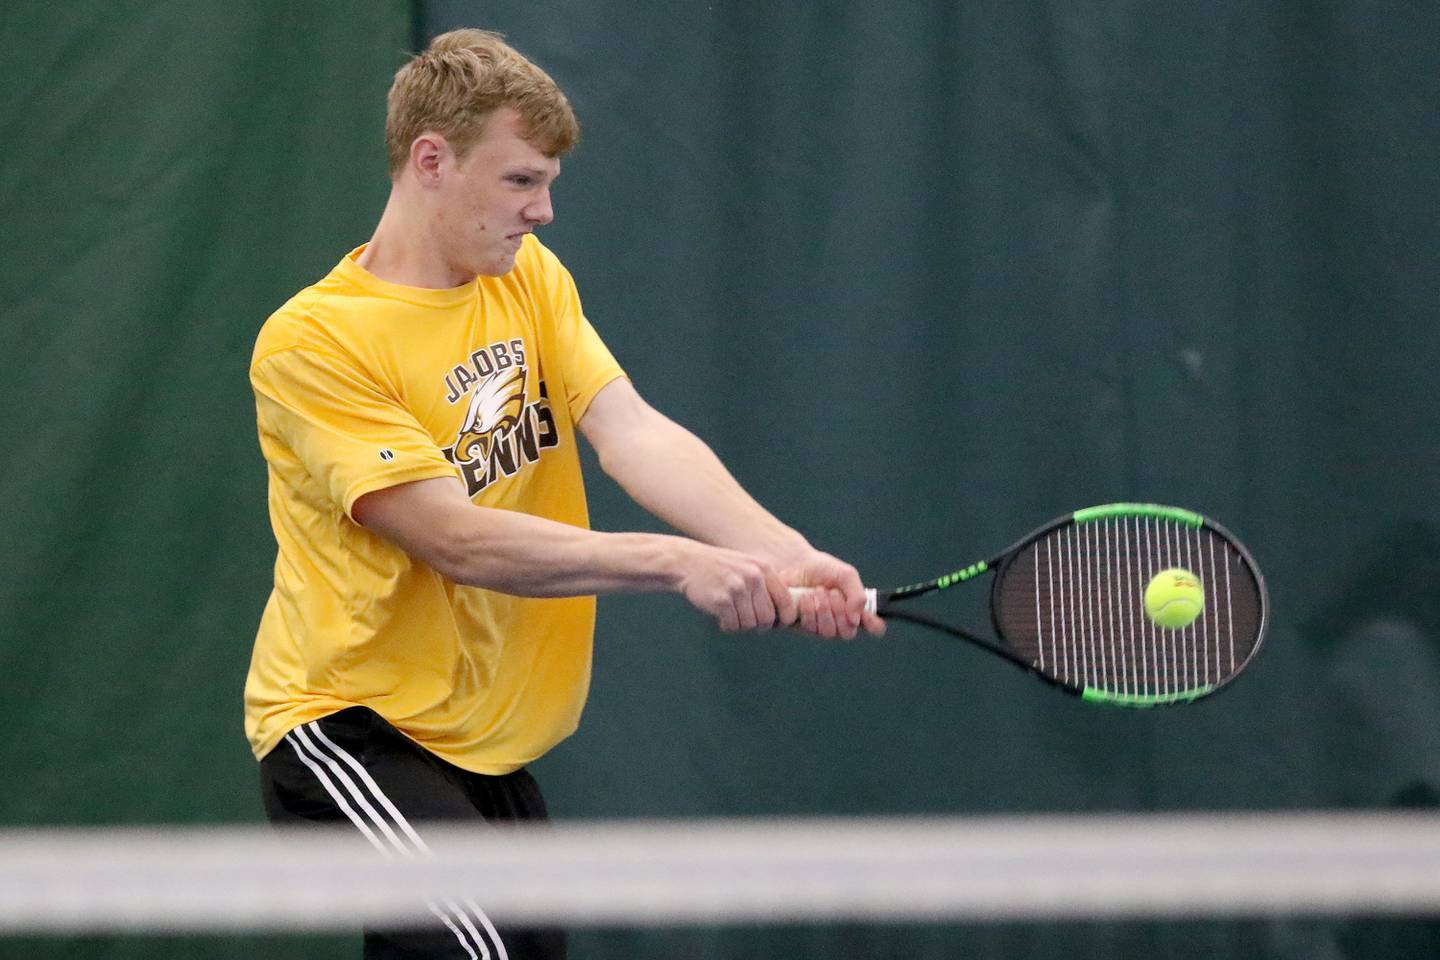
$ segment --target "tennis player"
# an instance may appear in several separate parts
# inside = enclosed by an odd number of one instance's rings
[[[550,189],[579,131],[569,103],[551,78],[492,33],[461,29],[441,36],[399,71],[389,94],[386,133],[392,191],[373,237],[271,316],[259,334],[250,370],[278,553],[273,589],[260,622],[245,693],[246,731],[261,766],[264,807],[275,822],[347,822],[392,856],[424,854],[424,822],[544,819],[544,799],[525,767],[575,730],[589,684],[595,593],[674,591],[728,632],[789,625],[828,638],[883,632],[883,622],[866,612],[856,569],[815,548],[749,498],[705,444],[646,404],[586,319],[571,275],[534,234],[553,219]],[[564,956],[563,935],[548,930],[496,930],[476,901],[444,901],[412,929],[365,932],[365,957],[550,958]],[[576,434],[594,446],[603,469],[639,504],[686,535],[594,532],[588,528]],[[820,588],[794,601],[791,584]]]

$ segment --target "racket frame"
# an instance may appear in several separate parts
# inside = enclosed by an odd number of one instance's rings
[[[1264,579],[1249,550],[1224,526],[1197,513],[1177,507],[1147,503],[1119,502],[1081,509],[1049,521],[1018,540],[1001,553],[936,578],[877,593],[876,611],[880,617],[915,623],[974,644],[1010,662],[1049,685],[1093,703],[1139,709],[1188,703],[1212,695],[1229,684],[1248,665],[1262,646],[1268,629],[1269,599]],[[1010,566],[1027,547],[1062,527],[1119,518],[1150,517],[1213,531],[1235,550],[1256,582],[1260,602],[1255,642],[1243,661],[1222,680],[1171,694],[1125,694],[1074,685],[1048,673],[1009,647],[1000,620],[1000,587]],[[991,574],[989,609],[992,628],[998,641],[952,624],[895,604],[973,580],[986,573]]]

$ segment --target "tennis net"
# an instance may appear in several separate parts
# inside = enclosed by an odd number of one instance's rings
[[[386,858],[350,832],[288,832],[251,826],[0,831],[0,934],[127,932],[322,931],[408,921],[423,913],[422,903],[448,897],[474,898],[496,920],[570,925],[776,923],[831,921],[986,921],[1055,918],[1152,918],[1440,914],[1440,816],[1416,813],[1055,816],[562,823],[542,828],[431,828],[426,836],[431,855]]]

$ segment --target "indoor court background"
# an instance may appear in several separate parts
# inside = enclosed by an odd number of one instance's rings
[[[1440,216],[1440,6],[1406,0],[928,3],[393,2],[344,4],[77,3],[7,3],[0,13],[0,214],[0,391],[5,397],[0,539],[1,826],[259,821],[256,773],[240,728],[240,690],[273,559],[246,367],[254,335],[267,314],[367,237],[384,201],[383,96],[406,51],[458,24],[497,28],[561,82],[585,128],[555,190],[556,222],[541,234],[575,274],[589,316],[648,399],[707,439],[758,500],[883,586],[972,561],[1068,509],[1111,500],[1169,501],[1217,518],[1244,539],[1268,576],[1275,616],[1266,651],[1231,691],[1189,710],[1108,713],[1056,695],[988,657],[896,624],[885,640],[833,645],[782,634],[722,636],[676,600],[653,596],[602,599],[591,702],[579,733],[535,767],[558,818],[1431,807],[1440,795],[1440,490]],[[1390,958],[1440,956],[1440,932],[1430,921],[1314,921],[783,927],[578,932],[576,957]],[[4,958],[357,956],[358,937],[0,939]],[[592,521],[601,530],[655,526],[592,469]]]

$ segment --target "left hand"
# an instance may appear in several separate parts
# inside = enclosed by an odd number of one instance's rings
[[[813,588],[797,600],[798,615],[796,620],[779,624],[783,626],[793,626],[805,632],[828,638],[853,639],[861,627],[872,636],[883,636],[886,627],[885,622],[877,615],[865,611],[866,597],[863,582],[855,568],[833,556],[819,551],[811,550],[797,561],[780,567],[780,577],[787,585]]]

